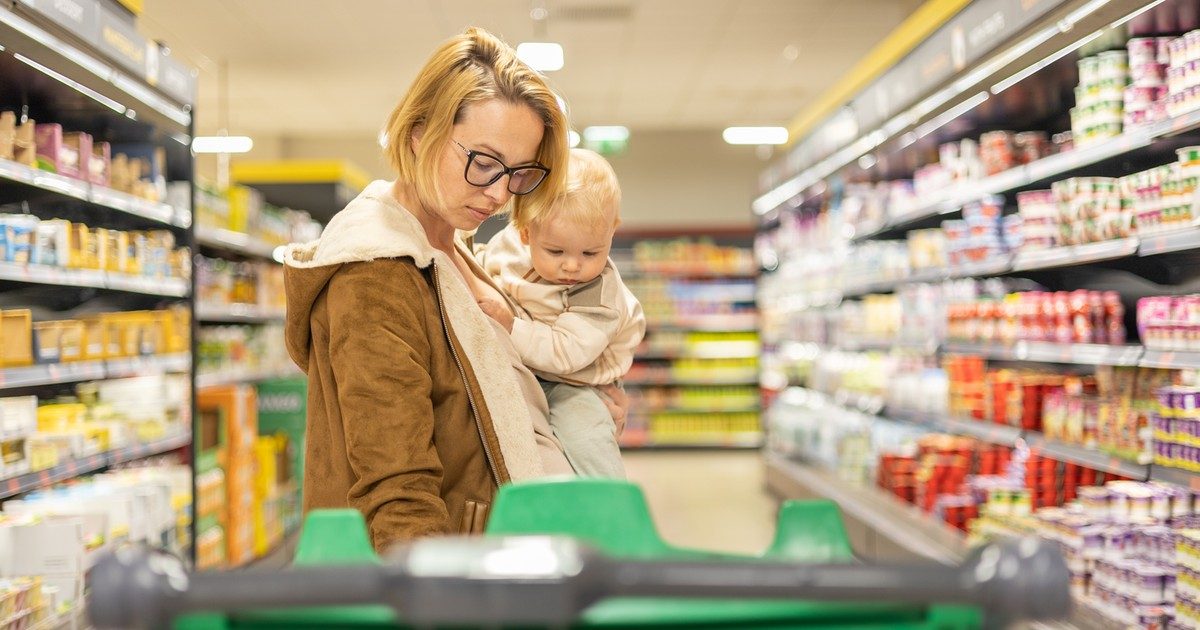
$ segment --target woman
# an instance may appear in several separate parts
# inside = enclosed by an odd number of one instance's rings
[[[317,242],[289,247],[284,259],[288,306],[286,340],[290,356],[309,376],[304,508],[354,507],[364,513],[375,548],[424,535],[481,532],[497,487],[506,482],[572,472],[548,425],[546,400],[534,376],[522,365],[505,331],[477,306],[484,299],[508,301],[474,261],[460,235],[511,204],[513,213],[536,217],[560,191],[566,170],[568,125],[553,93],[539,76],[518,60],[511,48],[485,31],[473,28],[443,44],[431,57],[387,122],[387,153],[399,176],[395,182],[375,181],[331,221]],[[611,407],[615,422],[623,421],[627,401],[621,398]]]

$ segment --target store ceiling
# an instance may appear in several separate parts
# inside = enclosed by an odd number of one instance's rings
[[[563,43],[567,65],[549,77],[568,102],[575,127],[619,123],[635,129],[717,129],[734,124],[786,124],[919,5],[922,0],[546,0],[550,16],[542,36],[536,36],[531,0],[478,0],[474,1],[324,0],[148,0],[138,28],[149,37],[167,42],[175,55],[201,70],[197,133],[212,133],[225,123],[231,134],[289,137],[374,134],[437,43],[470,25],[484,26],[511,42],[546,40]],[[227,66],[228,90],[221,89],[220,66]]]

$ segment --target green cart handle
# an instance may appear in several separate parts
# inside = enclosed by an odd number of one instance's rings
[[[902,565],[806,564],[772,561],[635,561],[610,559],[570,538],[542,536],[518,537],[424,539],[394,550],[382,566],[304,567],[269,573],[253,572],[187,574],[178,558],[142,547],[126,547],[103,557],[91,572],[87,608],[92,624],[100,630],[165,628],[175,616],[196,612],[241,612],[266,608],[375,604],[389,604],[405,623],[422,628],[443,625],[495,627],[512,625],[566,627],[591,605],[609,597],[669,597],[969,604],[982,608],[991,627],[1018,621],[1066,618],[1070,611],[1069,572],[1059,550],[1050,543],[1030,539],[992,544],[975,549],[958,568],[930,564]]]

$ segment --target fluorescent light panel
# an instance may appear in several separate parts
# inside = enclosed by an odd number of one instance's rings
[[[744,127],[730,127],[725,129],[722,134],[725,142],[732,145],[779,145],[786,144],[788,140],[788,130],[783,127],[759,127],[748,126]]]
[[[126,112],[126,107],[112,99],[105,96],[78,82],[20,54],[13,54],[16,59],[38,70],[44,74],[66,85],[87,96],[118,113],[122,114]]]
[[[517,50],[518,58],[535,70],[542,72],[556,71],[561,69],[564,65],[564,58],[562,46],[558,43],[544,42],[525,42],[518,45]]]
[[[196,136],[192,142],[192,148],[195,153],[245,153],[251,150],[253,146],[252,138],[245,136]]]
[[[927,136],[986,101],[990,95],[988,91],[984,91],[979,93],[957,106],[932,119],[915,130],[917,139],[923,138]]]
[[[1101,36],[1104,31],[1096,31],[1090,35],[1050,55],[1044,59],[1009,77],[992,86],[991,90],[992,94],[999,94],[1058,60],[1075,51]]]

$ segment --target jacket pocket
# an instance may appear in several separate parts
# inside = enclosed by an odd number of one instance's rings
[[[485,528],[490,508],[490,504],[486,502],[467,500],[465,502],[462,520],[460,524],[460,534],[480,534],[484,533]]]

